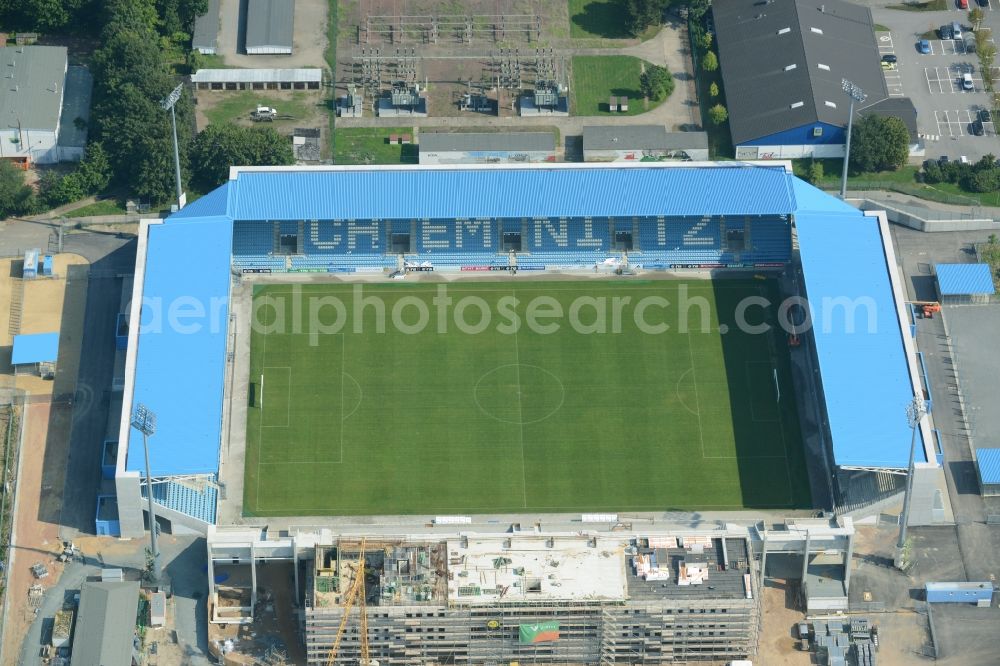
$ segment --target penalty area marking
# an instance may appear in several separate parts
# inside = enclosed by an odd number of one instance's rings
[[[291,368],[288,366],[271,366],[263,368],[261,375],[261,427],[269,428],[274,427],[288,427],[290,424],[290,397],[291,375]],[[264,401],[263,388],[264,378],[268,371],[273,371],[276,370],[283,370],[287,372],[288,380],[284,394],[286,409],[286,416],[285,423],[281,424],[264,424]]]

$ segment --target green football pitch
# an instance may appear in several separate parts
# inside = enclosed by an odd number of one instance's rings
[[[782,333],[748,333],[736,326],[738,305],[745,297],[767,296],[775,305],[746,309],[748,324],[774,324],[777,296],[774,282],[742,279],[642,281],[515,281],[497,282],[272,285],[255,287],[250,357],[244,513],[255,516],[660,511],[665,510],[809,507],[810,499],[787,347]]]

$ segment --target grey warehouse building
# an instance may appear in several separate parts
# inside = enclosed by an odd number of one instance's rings
[[[601,126],[584,126],[583,131],[583,149],[585,162],[605,162],[654,161],[673,158],[678,159],[707,160],[709,156],[707,133],[703,132],[667,132],[663,125],[641,125],[621,126],[603,125]]]
[[[192,39],[192,50],[196,50],[205,55],[212,55],[217,53],[217,40],[220,27],[220,0],[209,0],[206,13],[198,17],[195,21]]]
[[[247,54],[291,54],[293,45],[294,0],[248,0],[245,39],[245,50]]]
[[[421,133],[419,141],[419,164],[465,164],[554,162],[556,157],[555,153],[556,147],[554,134],[549,132],[480,133]]]

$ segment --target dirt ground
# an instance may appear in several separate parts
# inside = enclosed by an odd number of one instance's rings
[[[20,456],[19,480],[9,576],[9,604],[6,618],[3,664],[16,664],[18,648],[36,612],[28,597],[29,588],[35,581],[47,588],[57,581],[63,567],[53,559],[60,550],[59,527],[66,459],[72,421],[72,401],[58,397],[71,395],[75,390],[81,347],[87,285],[87,263],[77,255],[56,255],[54,262],[56,277],[23,282],[23,308],[19,333],[60,332],[59,354],[55,381],[48,381],[35,377],[10,375],[9,354],[0,369],[7,384],[28,392],[34,399],[23,407],[24,438]],[[10,292],[20,286],[11,276],[21,274],[20,260],[6,260],[0,267],[0,313],[10,313]],[[39,562],[49,567],[49,576],[36,581],[29,567]],[[10,340],[9,326],[0,326],[0,347]],[[46,399],[56,395],[57,401]]]
[[[64,386],[65,378],[72,378],[74,384],[77,371],[87,288],[87,262],[76,254],[54,255],[53,268],[56,277],[24,281],[20,279],[23,261],[19,259],[0,259],[0,386],[11,387],[27,391],[34,395],[43,395],[72,391],[72,386]],[[56,383],[28,375],[14,376],[10,363],[14,335],[53,332],[60,331],[59,370]],[[21,304],[20,324],[15,330],[10,318],[12,298],[21,290]]]
[[[798,650],[798,640],[794,637],[795,625],[803,620],[805,614],[795,606],[793,590],[786,581],[774,579],[767,581],[763,594],[763,619],[757,659],[763,664],[772,665],[803,666],[811,663],[811,653]]]
[[[207,116],[220,104],[232,100],[234,95],[238,95],[249,100],[244,113],[238,117],[231,119],[234,124],[251,127],[262,127],[275,129],[279,134],[288,135],[296,128],[329,128],[328,106],[321,91],[243,91],[237,92],[215,91],[196,91],[196,120],[198,131],[202,130],[210,123]],[[295,108],[301,109],[303,113],[296,113],[294,118],[276,120],[272,122],[258,123],[250,120],[250,114],[254,109],[254,103],[275,108],[279,114],[285,114],[294,96]]]
[[[274,563],[270,564],[259,564],[257,569],[258,605],[253,623],[248,625],[223,625],[209,624],[209,639],[213,646],[221,644],[228,640],[234,641],[235,650],[226,656],[232,663],[257,664],[268,648],[272,646],[286,654],[288,663],[304,663],[305,657],[298,627],[294,601],[293,571],[291,563]]]
[[[62,565],[53,559],[59,551],[59,527],[52,514],[59,504],[53,496],[61,493],[61,483],[57,487],[45,475],[43,467],[50,433],[56,436],[61,432],[68,438],[69,413],[71,408],[65,405],[40,403],[27,406],[22,418],[26,419],[24,445],[22,449],[17,511],[8,586],[9,600],[4,632],[3,666],[13,666],[17,663],[20,646],[35,615],[35,611],[28,594],[32,584],[37,583],[47,588],[55,584],[62,572]],[[36,581],[29,568],[37,563],[45,564],[50,574],[46,577]]]
[[[277,68],[326,67],[324,55],[327,45],[328,10],[333,3],[329,0],[296,0],[294,12],[293,49],[292,55],[249,55],[237,51],[244,45],[240,32],[240,0],[220,0],[220,29],[217,45],[217,52],[228,67],[251,68]]]

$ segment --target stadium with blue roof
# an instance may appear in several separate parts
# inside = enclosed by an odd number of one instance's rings
[[[157,513],[175,529],[203,532],[216,520],[223,489],[219,468],[227,463],[228,414],[232,400],[245,400],[246,378],[233,377],[233,357],[239,353],[238,317],[230,302],[233,286],[244,275],[259,279],[286,273],[386,275],[409,266],[442,271],[589,269],[609,257],[635,271],[739,271],[789,276],[807,302],[811,329],[802,328],[804,362],[819,378],[796,390],[815,391],[821,412],[815,425],[821,446],[806,452],[832,475],[837,469],[898,473],[906,469],[911,435],[903,410],[915,395],[926,396],[885,216],[860,211],[795,178],[786,163],[733,163],[714,164],[536,165],[492,167],[234,167],[227,183],[164,220],[146,221],[141,225],[127,351],[124,404],[148,404],[158,413],[158,430],[149,445]],[[122,411],[116,482],[122,536],[138,536],[145,530],[142,439]],[[919,430],[918,466],[935,467],[929,418]]]

